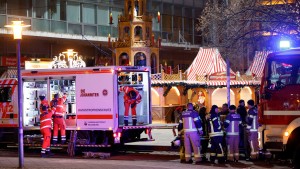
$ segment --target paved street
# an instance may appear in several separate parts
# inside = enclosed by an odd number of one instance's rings
[[[37,156],[35,157],[25,157],[24,163],[26,169],[39,168],[65,168],[72,169],[101,168],[108,169],[129,168],[133,169],[137,168],[141,169],[164,168],[168,168],[172,169],[177,168],[201,168],[205,169],[216,168],[250,168],[265,169],[269,168],[284,169],[288,169],[289,167],[271,164],[268,164],[262,161],[256,162],[246,162],[242,161],[236,164],[217,165],[213,165],[209,163],[205,163],[201,165],[185,164],[179,163],[178,156],[168,152],[160,152],[138,153],[132,153],[128,152],[130,153],[116,155],[111,157],[107,159],[95,159],[73,158],[66,157],[54,158],[41,158]],[[18,157],[14,156],[15,157],[0,157],[0,168],[18,168]]]
[[[270,164],[263,161],[253,162],[247,162],[242,160],[238,163],[219,165],[217,164],[213,165],[209,163],[203,163],[202,165],[182,164],[179,161],[179,153],[170,148],[170,142],[173,138],[172,129],[153,129],[153,137],[157,140],[153,142],[141,142],[128,144],[130,148],[125,152],[123,151],[112,154],[111,157],[105,159],[95,158],[84,158],[82,154],[77,154],[75,158],[68,157],[66,152],[59,150],[54,150],[55,155],[51,158],[40,158],[39,153],[39,149],[34,149],[26,150],[24,161],[26,169],[58,168],[83,169],[91,168],[116,169],[120,168],[141,169],[141,168],[146,169],[163,168],[167,169],[184,168],[201,168],[205,169],[216,168],[248,168],[267,169],[271,168],[282,169],[289,169],[290,167],[285,166],[276,161],[272,161]],[[2,149],[0,152],[0,168],[18,168],[18,153],[17,149]],[[150,149],[156,149],[154,150],[148,150]]]

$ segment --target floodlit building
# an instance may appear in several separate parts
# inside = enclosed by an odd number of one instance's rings
[[[119,33],[118,26],[119,16],[124,14],[126,4],[124,0],[0,0],[0,55],[2,68],[8,66],[15,66],[15,55],[16,57],[15,43],[11,36],[12,32],[3,26],[9,24],[14,20],[22,20],[24,23],[32,26],[23,31],[23,37],[21,47],[21,54],[22,60],[38,58],[46,58],[50,59],[54,56],[68,49],[73,49],[79,53],[86,62],[87,66],[116,64],[112,57],[115,51],[108,45],[108,40],[116,41]],[[205,4],[203,0],[152,0],[144,1],[132,0],[132,4],[143,3],[148,16],[152,16],[152,23],[151,27],[155,39],[161,39],[161,47],[159,52],[160,58],[159,63],[170,65],[176,65],[180,64],[183,69],[187,68],[197,53],[201,40],[199,33],[195,31],[194,26]]]

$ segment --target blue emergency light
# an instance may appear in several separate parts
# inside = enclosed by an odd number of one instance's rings
[[[280,46],[279,44],[280,49],[289,49],[290,47],[290,41],[280,41]]]

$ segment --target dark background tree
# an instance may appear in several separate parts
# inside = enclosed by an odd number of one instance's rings
[[[229,57],[231,64],[231,68],[235,71],[239,71],[244,72],[248,67],[250,65],[256,51],[266,50],[270,50],[274,51],[279,50],[279,40],[289,40],[294,47],[299,45],[300,35],[300,15],[299,11],[300,5],[300,0],[208,0],[201,16],[199,16],[196,26],[197,31],[201,32],[202,38],[203,46],[219,48],[223,57]]]

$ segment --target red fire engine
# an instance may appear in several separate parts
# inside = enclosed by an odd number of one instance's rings
[[[262,125],[260,133],[260,142],[264,149],[274,152],[284,152],[291,157],[300,152],[295,150],[300,146],[300,48],[299,48],[272,53],[268,55],[264,69],[264,74],[261,85],[260,93],[261,97],[259,107],[259,121]]]

